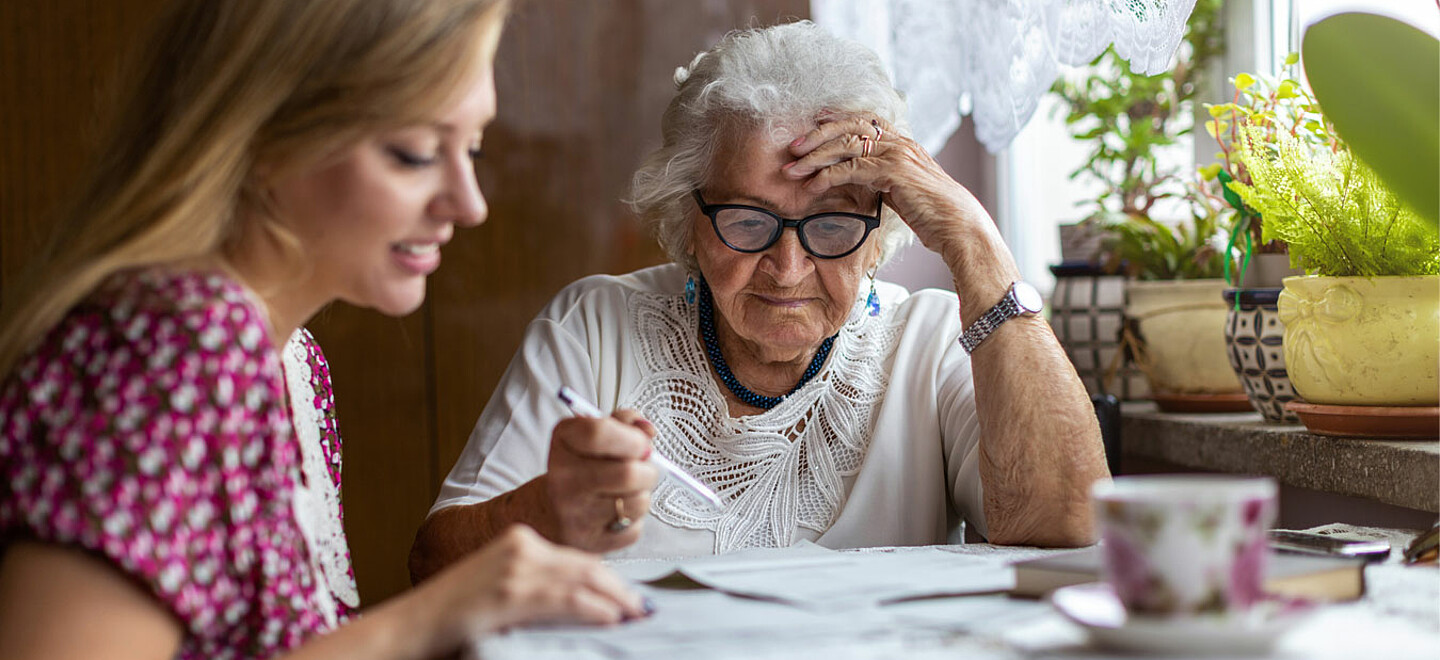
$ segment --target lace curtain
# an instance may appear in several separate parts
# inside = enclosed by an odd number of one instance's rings
[[[1136,73],[1153,74],[1169,70],[1195,0],[811,0],[812,20],[835,33],[865,44],[881,54],[898,88],[906,94],[910,104],[910,120],[915,139],[932,152],[937,152],[959,125],[963,114],[971,114],[978,138],[992,154],[1005,148],[1035,112],[1039,98],[1050,88],[1062,65],[1082,67],[1112,44]]]

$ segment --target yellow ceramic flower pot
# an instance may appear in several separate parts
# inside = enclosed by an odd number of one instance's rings
[[[1309,276],[1286,278],[1278,303],[1280,317],[1285,326],[1284,343],[1285,360],[1294,388],[1307,402],[1333,405],[1434,406],[1440,403],[1440,287],[1440,277],[1328,277]]]
[[[1230,364],[1225,339],[1227,308],[1222,296],[1227,283],[1222,279],[1129,282],[1126,288],[1126,317],[1133,322],[1138,322],[1138,329],[1143,341],[1143,358],[1137,360],[1147,377],[1152,391],[1158,394],[1243,394],[1242,386]]]

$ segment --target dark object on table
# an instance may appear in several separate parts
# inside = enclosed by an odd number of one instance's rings
[[[1440,556],[1440,523],[1438,523],[1428,531],[1416,537],[1404,552],[1404,559],[1406,563],[1435,563]]]
[[[1107,465],[1112,476],[1120,475],[1121,449],[1121,409],[1119,400],[1114,394],[1093,395],[1092,400],[1097,416],[1102,436],[1103,445],[1106,456]]]

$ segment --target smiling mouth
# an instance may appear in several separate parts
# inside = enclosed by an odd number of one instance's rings
[[[413,256],[428,256],[438,253],[440,248],[439,243],[433,242],[427,242],[425,243],[398,243],[392,245],[392,250],[401,254]]]

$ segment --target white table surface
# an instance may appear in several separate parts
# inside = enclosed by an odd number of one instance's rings
[[[533,629],[477,641],[471,655],[489,660],[511,660],[658,658],[685,660],[767,660],[771,658],[824,658],[828,660],[964,658],[971,660],[1029,658],[1090,660],[1137,657],[1096,649],[1082,628],[1061,617],[1046,601],[1015,599],[999,594],[934,599],[855,610],[816,613],[779,604],[735,597],[707,589],[649,591],[660,606],[655,619],[687,629],[685,635],[653,636],[637,635],[645,629]],[[1440,570],[1434,566],[1404,566],[1393,556],[1391,561],[1366,567],[1367,593],[1360,601],[1323,606],[1284,635],[1270,654],[1258,657],[1291,660],[1352,660],[1369,657],[1384,660],[1435,660],[1440,657]],[[950,552],[1018,561],[1057,551],[973,544],[941,547]],[[708,613],[724,609],[730,623],[718,629],[707,625]],[[912,552],[911,548],[874,548],[855,552]]]

